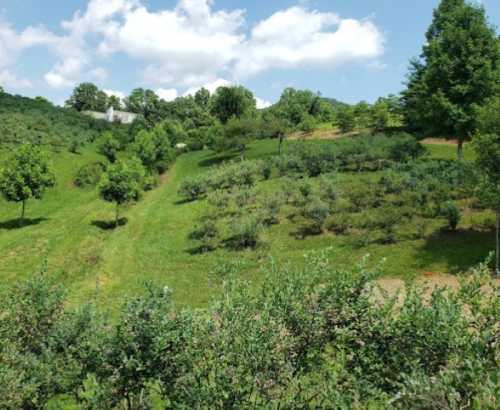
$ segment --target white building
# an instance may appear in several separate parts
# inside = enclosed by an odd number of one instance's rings
[[[83,113],[91,116],[96,119],[105,120],[109,122],[119,122],[123,124],[130,124],[137,118],[137,114],[133,113],[115,110],[111,106],[106,113],[97,112],[93,111],[84,111]]]

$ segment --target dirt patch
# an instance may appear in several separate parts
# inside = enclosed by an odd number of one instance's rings
[[[458,277],[448,274],[433,272],[425,272],[424,274],[415,280],[415,283],[425,289],[424,294],[429,297],[436,288],[447,288],[454,292],[460,288]],[[386,297],[394,297],[399,291],[399,302],[401,302],[405,292],[405,283],[403,280],[396,278],[381,278],[375,281],[377,285],[379,285],[382,290],[375,288],[374,291],[375,300],[382,300]],[[496,278],[492,280],[495,286],[500,286],[500,279]]]
[[[458,145],[458,140],[452,139],[449,140],[440,138],[426,138],[421,141],[421,143],[429,145],[441,145],[454,146]]]
[[[288,136],[288,140],[333,140],[345,137],[350,137],[354,136],[359,135],[359,131],[355,131],[347,133],[343,133],[337,128],[332,129],[322,130],[317,130],[309,133],[303,132],[296,132]]]

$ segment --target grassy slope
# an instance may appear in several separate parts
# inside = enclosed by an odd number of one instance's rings
[[[464,230],[456,234],[437,233],[426,240],[408,241],[389,246],[374,245],[355,249],[345,238],[326,235],[299,240],[292,236],[295,227],[286,221],[265,232],[264,245],[256,251],[232,252],[221,250],[206,255],[191,255],[189,251],[193,245],[186,238],[197,215],[202,211],[203,202],[181,203],[176,190],[184,177],[205,171],[216,160],[207,152],[196,152],[182,155],[166,177],[162,186],[146,194],[140,202],[123,212],[129,222],[115,231],[102,229],[102,224],[113,218],[113,206],[100,201],[95,191],[86,191],[75,188],[72,184],[73,175],[81,164],[98,158],[90,147],[81,155],[62,153],[54,156],[54,165],[58,171],[58,187],[47,194],[43,201],[29,203],[28,216],[36,223],[19,229],[12,229],[20,209],[17,205],[0,202],[0,275],[2,286],[9,286],[18,279],[36,272],[47,257],[50,273],[70,288],[70,303],[78,304],[99,289],[99,296],[106,305],[113,307],[117,305],[124,294],[137,292],[148,279],[172,287],[176,301],[181,304],[201,307],[215,293],[217,286],[212,273],[216,267],[236,258],[243,264],[246,277],[257,283],[263,267],[271,256],[284,263],[302,264],[304,251],[333,246],[334,262],[342,266],[349,266],[367,253],[371,254],[374,263],[386,257],[385,271],[388,275],[408,277],[427,271],[456,272],[482,259],[493,245],[493,233],[467,230],[467,217],[463,225]],[[246,155],[251,158],[260,158],[275,153],[277,146],[273,140],[254,143]],[[429,147],[431,154],[438,157],[454,157],[454,147],[433,145]],[[268,181],[269,189],[273,189],[277,181]]]

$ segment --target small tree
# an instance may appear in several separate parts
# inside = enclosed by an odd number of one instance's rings
[[[453,231],[455,231],[461,218],[460,211],[456,205],[451,202],[447,202],[441,206],[441,215],[447,220],[449,228]]]
[[[117,159],[118,152],[121,148],[120,143],[113,135],[111,132],[106,132],[103,136],[102,142],[99,148],[99,152],[107,158],[110,163],[114,163]]]
[[[354,111],[351,107],[347,106],[341,109],[337,114],[337,124],[343,134],[351,131],[355,129],[355,123],[356,119]]]
[[[101,198],[109,202],[113,202],[116,204],[115,223],[115,228],[118,224],[119,216],[119,209],[120,205],[139,199],[141,188],[141,181],[144,176],[144,169],[137,159],[127,162],[119,161],[109,166],[105,174],[103,182],[99,185],[99,190]]]
[[[41,199],[46,189],[55,186],[55,177],[49,166],[48,160],[38,147],[30,145],[24,145],[19,148],[6,162],[0,174],[0,190],[7,201],[18,202],[22,202],[22,208],[20,220],[20,225],[23,222],[26,208],[26,203],[30,198]]]

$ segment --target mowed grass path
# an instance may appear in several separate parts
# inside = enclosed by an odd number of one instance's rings
[[[205,202],[183,203],[177,194],[178,186],[185,177],[206,171],[219,160],[208,151],[183,154],[163,178],[161,186],[145,195],[138,203],[121,211],[129,222],[115,230],[102,229],[102,225],[113,218],[114,206],[100,200],[95,190],[82,190],[73,186],[74,175],[81,165],[99,159],[92,146],[79,155],[65,152],[53,155],[54,166],[57,171],[58,186],[47,193],[43,201],[29,201],[27,212],[32,224],[21,228],[14,227],[20,206],[0,200],[0,271],[1,287],[5,288],[39,271],[45,260],[49,263],[47,272],[69,288],[69,304],[76,305],[96,295],[103,304],[113,309],[120,304],[125,295],[140,292],[147,281],[170,286],[174,292],[174,299],[178,304],[200,307],[216,294],[220,283],[214,272],[218,266],[237,260],[241,266],[242,275],[257,284],[271,257],[279,262],[299,266],[303,263],[305,251],[331,247],[332,262],[341,267],[351,267],[367,254],[372,254],[371,263],[375,264],[386,257],[385,270],[386,275],[408,278],[423,272],[455,272],[481,260],[493,247],[493,233],[464,229],[455,234],[439,233],[425,240],[403,241],[392,246],[372,245],[361,248],[354,247],[344,238],[329,234],[298,240],[292,234],[297,228],[287,220],[265,232],[262,246],[255,251],[234,252],[223,250],[201,255],[189,253],[194,245],[186,238],[202,210]],[[246,154],[247,158],[262,158],[276,153],[277,145],[275,141],[261,141],[252,144]],[[432,156],[454,158],[454,147],[433,145],[428,147]],[[276,181],[269,181],[269,190],[275,189]]]

